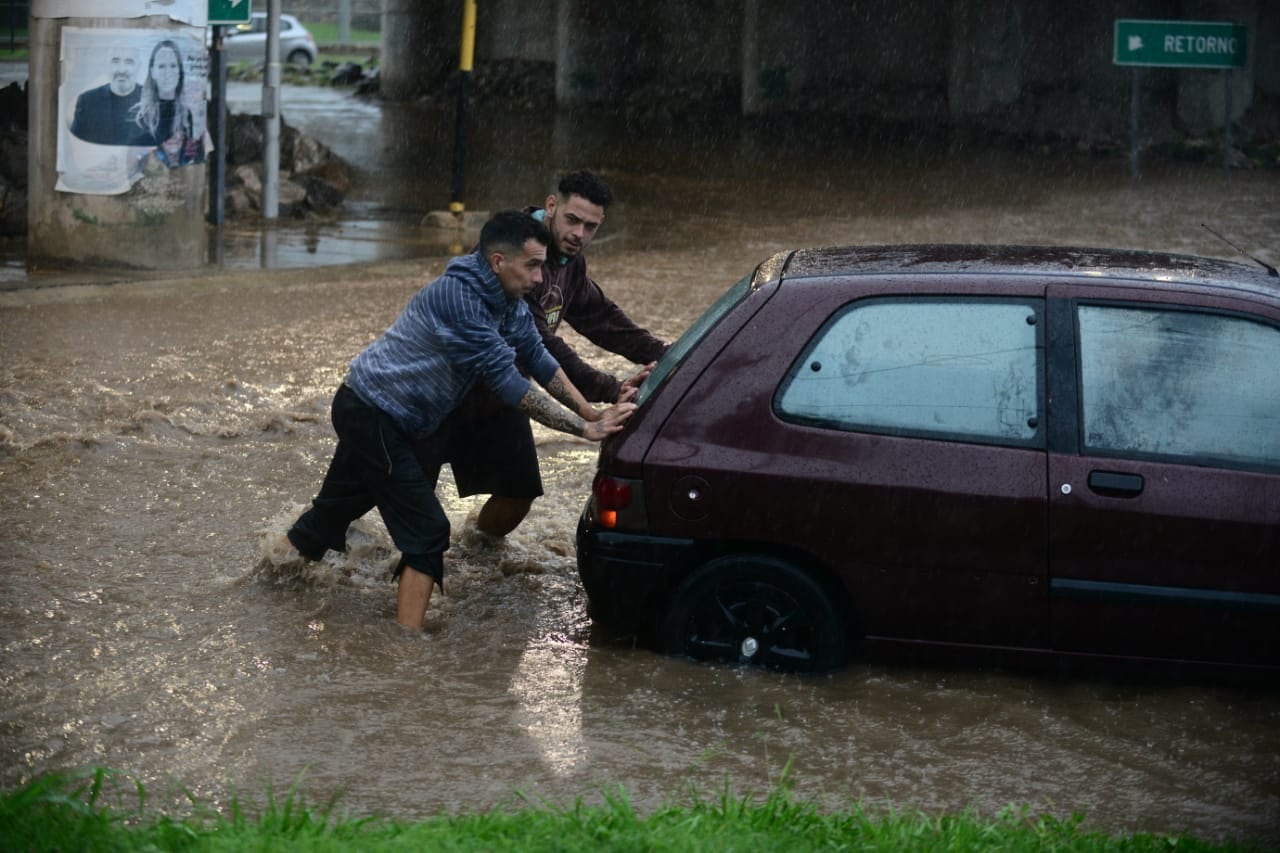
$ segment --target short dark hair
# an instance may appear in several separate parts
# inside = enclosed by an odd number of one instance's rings
[[[579,170],[563,175],[558,183],[558,192],[561,197],[566,199],[571,195],[578,195],[599,206],[607,209],[613,200],[613,193],[609,185],[592,172],[588,170]]]
[[[494,214],[485,224],[482,229],[479,242],[479,250],[483,257],[496,250],[514,251],[521,249],[528,240],[533,239],[545,246],[549,246],[551,242],[550,232],[545,225],[528,214],[518,210],[505,210]]]

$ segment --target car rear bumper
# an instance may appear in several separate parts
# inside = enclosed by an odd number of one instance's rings
[[[652,629],[658,610],[662,606],[684,560],[694,544],[693,540],[607,531],[590,525],[584,514],[579,520],[577,531],[577,558],[579,574],[588,598],[588,612],[593,620],[611,630],[644,633]]]

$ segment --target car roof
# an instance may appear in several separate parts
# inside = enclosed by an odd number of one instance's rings
[[[1156,280],[1255,291],[1274,298],[1280,295],[1280,280],[1256,263],[1246,263],[1206,257],[1135,250],[1055,246],[966,244],[910,244],[807,248],[778,253],[761,264],[754,277],[757,285],[770,281],[817,277],[899,274],[1004,275],[1025,274],[1123,280]]]

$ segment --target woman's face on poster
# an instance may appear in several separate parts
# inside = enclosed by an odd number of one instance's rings
[[[175,96],[180,77],[180,60],[177,54],[172,48],[162,47],[156,51],[151,68],[151,75],[155,82],[158,94],[161,98],[170,99]]]

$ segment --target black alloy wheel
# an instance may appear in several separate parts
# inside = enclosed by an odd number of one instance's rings
[[[662,651],[705,661],[729,661],[795,672],[830,671],[846,662],[846,631],[838,609],[822,586],[808,574],[783,559],[763,556],[726,556],[711,561],[690,574],[676,589],[665,613],[658,618],[657,635]]]

